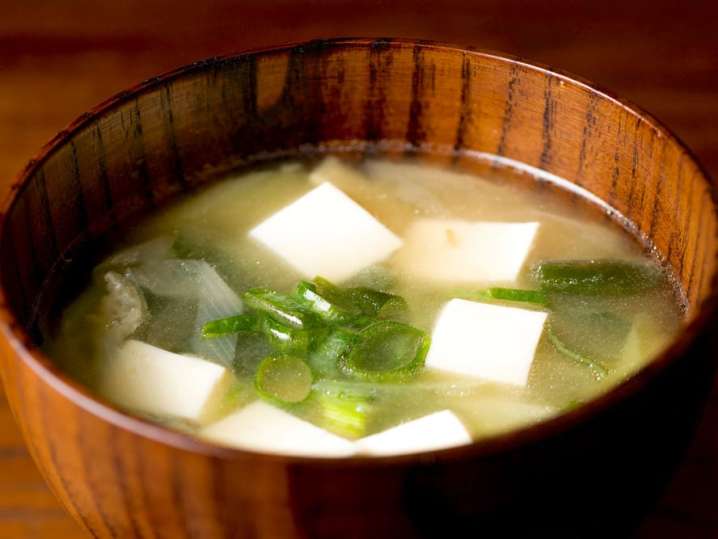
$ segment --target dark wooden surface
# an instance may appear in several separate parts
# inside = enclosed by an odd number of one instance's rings
[[[325,2],[158,2],[149,4],[135,0],[99,6],[96,2],[82,1],[55,3],[4,1],[0,18],[0,183],[6,185],[38,147],[75,116],[112,93],[153,74],[204,56],[275,43],[331,35],[387,35],[429,38],[501,50],[560,67],[593,80],[634,101],[660,118],[685,140],[715,177],[718,173],[718,42],[714,28],[718,12],[711,2],[691,2],[679,7],[673,2],[532,2],[497,0],[481,2],[341,1]],[[715,505],[718,488],[718,393],[712,400],[695,441],[664,498],[642,527],[641,537],[718,537],[718,512]],[[80,537],[81,533],[47,490],[28,457],[3,399],[0,405],[0,538],[47,537]]]

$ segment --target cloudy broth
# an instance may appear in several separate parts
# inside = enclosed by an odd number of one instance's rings
[[[64,371],[125,410],[223,444],[269,452],[331,456],[397,454],[466,444],[461,428],[474,440],[548,419],[608,391],[662,351],[679,329],[683,315],[672,283],[629,234],[584,202],[523,180],[513,181],[510,169],[488,178],[408,161],[366,160],[354,162],[330,157],[327,161],[284,162],[229,177],[152,214],[126,231],[122,242],[94,269],[91,284],[65,311],[58,331],[48,340],[47,349]],[[319,189],[329,203],[354,204],[335,216],[308,232],[309,222],[325,212],[316,208],[275,219],[284,209]],[[416,354],[416,364],[390,372],[371,363],[390,345],[372,348],[367,342],[374,336],[396,340],[396,354]],[[305,324],[282,321],[259,304],[270,292],[308,316]],[[202,336],[203,324],[242,313],[252,325],[222,336]],[[401,314],[365,310],[346,300],[358,291],[402,305]],[[335,297],[341,316],[332,320],[296,291],[303,281],[306,293]],[[315,439],[305,448],[280,440],[285,432],[308,427]],[[152,391],[126,384],[157,384],[162,405],[147,404],[138,393]],[[341,253],[329,261],[308,255],[326,233],[329,252]],[[342,221],[351,214],[363,232],[341,235]],[[422,424],[427,436],[447,430],[446,442],[431,445],[422,440]],[[258,432],[263,417],[271,423],[276,416],[279,431]],[[335,350],[322,363],[315,358],[319,348]],[[331,335],[344,335],[341,350],[332,347]],[[398,442],[392,442],[391,429],[403,427]],[[336,277],[312,271],[314,263]],[[156,351],[168,352],[155,364]],[[261,290],[253,300],[246,293]]]

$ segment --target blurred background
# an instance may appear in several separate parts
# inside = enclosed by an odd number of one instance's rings
[[[0,0],[0,189],[5,189],[32,155],[71,120],[106,97],[151,76],[204,57],[287,42],[334,36],[418,37],[507,52],[588,78],[648,110],[671,128],[691,147],[713,178],[718,178],[718,8],[716,1],[615,0],[234,0],[175,1],[123,0],[111,3],[94,0]],[[716,390],[695,441],[661,503],[647,519],[638,535],[642,538],[718,538],[718,394]],[[83,536],[46,488],[28,456],[0,390],[0,538],[78,538]]]

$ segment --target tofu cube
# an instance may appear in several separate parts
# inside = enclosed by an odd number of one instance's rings
[[[309,174],[309,182],[317,186],[327,181],[338,188],[360,205],[371,210],[372,215],[392,230],[400,234],[415,217],[417,211],[425,211],[429,208],[423,202],[429,201],[434,202],[431,195],[425,187],[416,185],[411,174],[403,174],[387,173],[382,179],[369,175],[331,155],[321,161]],[[431,209],[436,210],[437,204],[428,203]]]
[[[99,390],[103,396],[120,406],[150,414],[165,415],[201,423],[210,418],[222,396],[232,381],[232,374],[223,366],[195,357],[173,353],[137,340],[127,340],[109,361],[102,374]]]
[[[366,267],[381,261],[389,256],[402,245],[401,239],[345,194],[330,183],[323,183],[294,202],[272,215],[249,232],[250,236],[284,259],[305,277],[312,278],[318,275],[337,282],[345,280]]]
[[[309,182],[318,186],[324,183],[330,183],[345,192],[352,194],[353,191],[362,191],[366,189],[370,189],[371,185],[367,178],[359,171],[345,164],[335,156],[328,156],[309,173]]]
[[[344,457],[355,453],[355,446],[352,442],[331,433],[278,408],[262,401],[256,401],[217,422],[206,427],[200,432],[200,436],[212,441],[242,449],[279,454],[326,457]]]
[[[421,219],[410,224],[405,236],[405,244],[396,257],[397,267],[410,275],[424,280],[467,283],[509,283],[516,280],[531,249],[539,229],[539,223],[472,222],[459,220]]]
[[[468,444],[472,441],[471,436],[457,416],[449,410],[444,410],[405,423],[359,440],[356,443],[360,452],[368,455],[383,456],[438,450]]]
[[[502,383],[520,386],[526,385],[537,345],[541,337],[547,316],[546,312],[489,304],[452,298],[441,310],[433,330],[431,347],[426,360],[427,367]]]

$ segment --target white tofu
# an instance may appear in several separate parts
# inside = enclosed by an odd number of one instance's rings
[[[437,450],[468,444],[472,441],[471,436],[457,416],[447,409],[405,423],[359,440],[356,443],[360,452],[368,455],[385,456]]]
[[[366,208],[370,208],[373,215],[384,224],[394,231],[400,234],[415,217],[416,213],[419,209],[427,211],[423,204],[418,204],[419,199],[431,198],[426,189],[408,180],[391,175],[381,179],[367,176],[360,170],[345,163],[336,157],[330,155],[321,161],[309,174],[310,183],[317,185],[327,182],[332,184],[346,194],[360,205]]]
[[[232,375],[225,367],[194,357],[172,353],[137,340],[127,340],[109,361],[103,371],[99,389],[102,395],[120,406],[147,413],[161,415],[167,415],[200,423],[208,419],[232,380]]]
[[[249,235],[281,257],[306,277],[312,278],[318,275],[333,281],[343,281],[366,267],[381,261],[390,255],[402,245],[402,240],[340,190],[329,183],[323,183],[294,202],[280,210],[252,229]]]
[[[452,298],[441,310],[433,330],[431,347],[426,360],[426,367],[485,379],[491,381],[522,386],[526,385],[537,345],[541,337],[547,316],[546,312],[489,304]]]
[[[396,257],[396,265],[409,275],[425,280],[468,283],[509,283],[516,280],[530,252],[539,228],[539,223],[472,222],[459,220],[419,219],[411,224],[405,235],[405,244]]]
[[[371,188],[369,181],[361,172],[345,164],[335,156],[328,156],[309,173],[309,182],[317,186],[326,182],[331,183],[338,188],[345,192],[360,191]]]
[[[356,450],[352,442],[331,433],[278,408],[262,401],[256,401],[219,421],[206,427],[200,432],[200,436],[219,443],[248,450],[290,455],[329,457],[342,457],[352,455]]]

